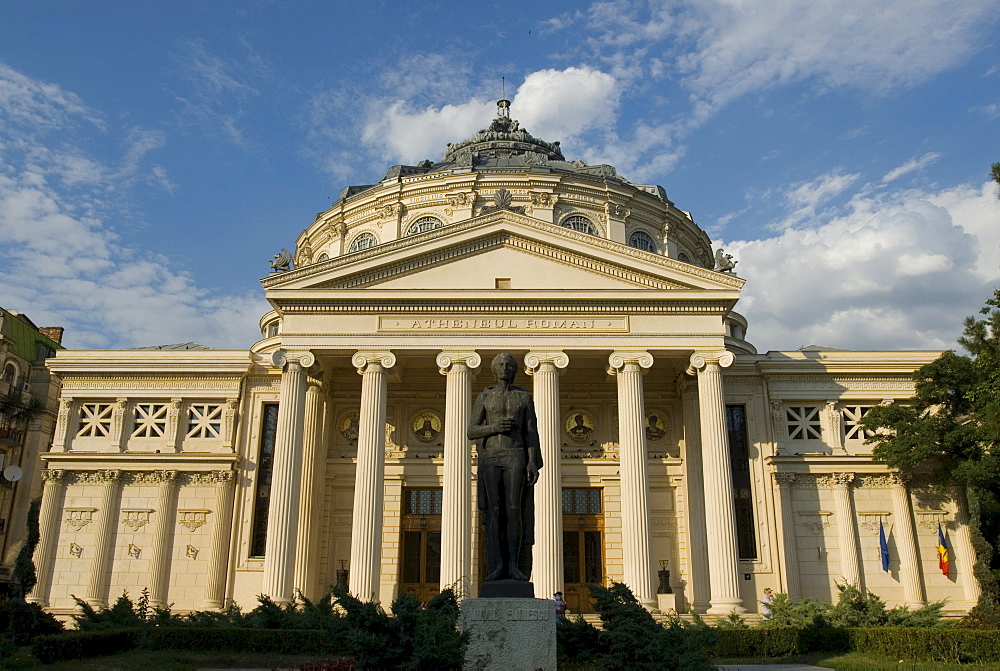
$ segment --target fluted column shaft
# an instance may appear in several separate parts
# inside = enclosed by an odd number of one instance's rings
[[[855,530],[855,518],[850,489],[851,484],[854,479],[854,473],[836,473],[828,477],[834,492],[835,511],[838,522],[838,535],[841,557],[841,573],[846,583],[862,589],[859,553]]]
[[[207,588],[203,608],[210,610],[222,610],[225,605],[225,590],[228,574],[231,539],[233,505],[232,500],[235,487],[235,472],[231,470],[212,472],[212,478],[215,489],[212,533],[207,578]]]
[[[395,357],[389,352],[358,352],[352,360],[362,378],[362,386],[352,528],[349,588],[352,594],[362,601],[377,601],[379,588],[383,515],[383,491],[386,407],[387,401],[387,372],[395,363]]]
[[[646,352],[612,352],[609,358],[609,372],[617,376],[619,423],[619,455],[621,486],[621,512],[623,556],[623,582],[629,586],[640,603],[649,610],[657,605],[650,551],[649,487],[647,473],[647,451],[644,424],[644,401],[642,375],[653,363],[652,356]]]
[[[60,521],[61,504],[65,490],[65,471],[61,470],[46,469],[41,472],[44,486],[40,511],[40,538],[34,554],[34,562],[37,568],[37,583],[26,601],[45,607],[48,603],[49,589],[51,585],[51,575],[53,562],[55,557],[56,543]]]
[[[797,477],[795,473],[774,473],[773,477],[777,484],[781,515],[782,543],[785,572],[784,591],[793,599],[798,599],[800,595],[801,583],[797,552],[796,532],[792,499],[792,490]]]
[[[708,614],[727,614],[733,611],[747,612],[739,593],[737,546],[732,479],[732,469],[726,430],[721,368],[730,366],[734,358],[730,352],[724,352],[696,353],[691,357],[691,367],[697,371],[703,469],[706,504],[706,524],[708,529],[709,567],[711,602]]]
[[[108,586],[105,581],[113,550],[111,543],[116,515],[116,501],[120,488],[121,472],[117,470],[107,470],[86,474],[87,481],[102,485],[98,512],[96,516],[94,532],[95,544],[85,601],[94,608],[104,608],[107,604],[106,597]]]
[[[171,532],[174,522],[176,505],[177,471],[160,471],[150,474],[157,487],[157,497],[152,529],[153,535],[149,565],[150,575],[150,606],[156,608],[164,608],[169,605],[168,596],[168,561],[171,550]]]
[[[317,558],[313,556],[314,525],[320,517],[308,514],[315,509],[315,493],[318,463],[317,456],[322,438],[323,422],[323,389],[319,379],[308,379],[306,394],[303,433],[302,468],[299,502],[300,515],[298,521],[298,541],[299,549],[296,556],[294,576],[294,586],[311,599],[318,597],[315,591]]]
[[[471,544],[472,511],[471,498],[471,447],[467,436],[471,406],[471,378],[474,370],[481,365],[481,357],[474,352],[441,352],[436,360],[440,373],[446,376],[446,395],[444,441],[444,464],[440,584],[442,590],[458,582],[461,595],[467,595],[471,586],[472,563]]]
[[[529,352],[524,359],[528,373],[533,376],[533,398],[536,414],[542,465],[534,491],[535,513],[535,539],[532,576],[536,595],[546,598],[563,588],[563,563],[560,422],[559,375],[568,364],[568,356],[562,352]]]
[[[974,566],[977,560],[975,551],[969,532],[969,520],[966,491],[964,487],[954,486],[950,488],[950,493],[956,507],[955,520],[955,527],[951,535],[955,546],[948,559],[955,563],[958,575],[963,585],[964,595],[970,607],[978,602],[981,592],[981,588],[978,580],[974,574]]]
[[[689,539],[689,579],[694,593],[686,597],[691,601],[693,609],[697,612],[704,612],[710,606],[710,588],[708,568],[707,528],[705,521],[705,501],[698,406],[698,397],[691,385],[682,390],[685,423],[685,447],[684,456],[686,479],[688,518],[687,532]]]
[[[919,608],[926,603],[920,560],[916,542],[916,532],[911,508],[909,491],[903,478],[894,474],[891,490],[895,523],[894,533],[900,561],[900,574],[902,579],[905,602],[908,607]]]
[[[293,598],[293,574],[298,542],[297,536],[302,454],[302,442],[307,370],[316,360],[310,352],[286,352],[278,349],[272,356],[272,365],[283,369],[279,399],[279,407],[275,438],[272,479],[268,513],[262,592],[278,604],[288,604]]]

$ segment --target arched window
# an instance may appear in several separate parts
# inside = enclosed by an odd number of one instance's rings
[[[585,217],[580,215],[574,215],[568,217],[561,222],[561,226],[569,228],[584,233],[595,236],[597,235],[597,231],[591,221]]]
[[[16,380],[17,370],[15,366],[11,363],[7,363],[3,370],[3,381],[7,383],[12,386]]]
[[[410,225],[407,231],[406,235],[413,235],[425,232],[436,228],[442,225],[441,221],[435,217],[429,216],[425,216],[419,218]]]
[[[685,263],[691,263],[690,258],[686,253],[682,252],[680,252],[677,257],[678,260]]]
[[[362,232],[353,240],[348,253],[352,253],[371,248],[377,244],[377,240],[373,233],[367,232]]]
[[[329,260],[329,258],[328,254],[324,252],[323,254],[322,252],[318,258],[317,262],[323,262]]]
[[[634,231],[629,237],[628,244],[632,247],[645,251],[655,253],[657,252],[656,245],[651,236],[642,231]]]

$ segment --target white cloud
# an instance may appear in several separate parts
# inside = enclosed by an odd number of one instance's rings
[[[362,140],[372,146],[379,148],[387,159],[412,164],[424,159],[439,160],[443,154],[447,143],[464,139],[488,124],[495,114],[496,102],[472,100],[461,104],[444,106],[439,108],[429,107],[419,110],[411,110],[406,102],[397,101],[378,113],[364,128]]]
[[[920,157],[912,159],[888,172],[881,179],[882,183],[889,183],[915,171],[921,171],[929,165],[936,161],[941,157],[941,153],[929,152]]]
[[[147,165],[147,155],[167,142],[163,133],[133,127],[121,140],[121,160],[105,163],[79,149],[81,121],[93,128],[100,115],[89,109],[72,93],[0,66],[0,145],[6,149],[0,156],[0,239],[4,243],[5,264],[0,283],[4,306],[29,315],[37,324],[66,326],[65,344],[70,347],[126,347],[196,340],[210,346],[243,347],[257,339],[257,319],[268,308],[258,293],[226,296],[198,286],[191,276],[175,270],[169,260],[127,248],[108,221],[131,215],[126,204],[130,184],[141,182],[170,186],[163,168]],[[82,141],[106,141],[104,135]]]
[[[567,141],[586,131],[610,128],[614,121],[619,103],[618,85],[614,77],[598,70],[587,67],[571,67],[563,70],[550,69],[533,72],[526,77],[512,101],[512,112],[534,136],[552,140]]]
[[[966,185],[936,192],[908,191],[884,195],[855,194],[845,215],[823,215],[808,228],[788,229],[774,238],[723,243],[724,247],[740,261],[738,272],[749,281],[737,310],[749,316],[751,341],[762,349],[793,349],[810,344],[860,349],[955,349],[963,318],[976,312],[1000,280],[1000,231],[996,229],[1000,206],[989,183],[981,186]]]
[[[821,207],[846,191],[860,178],[860,174],[843,174],[838,170],[834,170],[815,179],[792,184],[783,191],[783,196],[789,209],[788,215],[781,221],[771,227],[778,230],[795,226],[816,216]]]

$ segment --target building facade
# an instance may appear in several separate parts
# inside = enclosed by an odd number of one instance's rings
[[[27,535],[27,513],[30,501],[41,494],[40,455],[49,449],[54,428],[58,401],[58,383],[45,367],[45,360],[61,349],[62,327],[37,327],[26,315],[0,307],[0,599],[10,593],[14,563]]]
[[[645,606],[717,614],[757,610],[762,588],[830,601],[845,580],[902,605],[947,598],[949,610],[968,610],[978,597],[962,492],[934,492],[919,475],[896,473],[872,461],[859,420],[870,407],[911,397],[911,373],[938,352],[852,352],[819,348],[761,354],[746,339],[747,321],[734,310],[744,281],[716,264],[708,236],[656,186],[631,184],[609,166],[565,160],[558,145],[532,137],[511,118],[503,100],[495,121],[472,138],[449,146],[442,161],[392,167],[379,183],[345,188],[331,208],[318,214],[263,284],[273,309],[260,320],[263,338],[248,351],[177,349],[60,352],[48,365],[63,383],[55,439],[45,461],[38,585],[31,598],[55,612],[70,613],[73,594],[101,606],[120,593],[150,587],[152,603],[182,610],[251,604],[260,592],[287,603],[297,589],[312,599],[340,580],[358,597],[388,603],[402,591],[425,598],[450,584],[475,597],[483,564],[475,482],[476,450],[465,435],[473,396],[492,381],[488,363],[498,352],[512,352],[525,366],[517,381],[534,395],[544,463],[535,491],[534,583],[539,597],[563,590],[573,612],[587,612],[586,583],[626,582]],[[949,577],[937,571],[937,524],[945,528],[954,553]],[[880,567],[878,525],[888,535],[889,572]]]

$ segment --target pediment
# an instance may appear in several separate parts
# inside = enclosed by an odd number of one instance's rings
[[[309,290],[314,291],[364,289],[395,291],[430,290],[481,290],[498,288],[497,281],[510,280],[510,289],[547,291],[560,290],[643,290],[719,291],[738,293],[744,280],[711,271],[507,211],[500,211],[395,241],[266,278],[262,282],[269,291]]]

